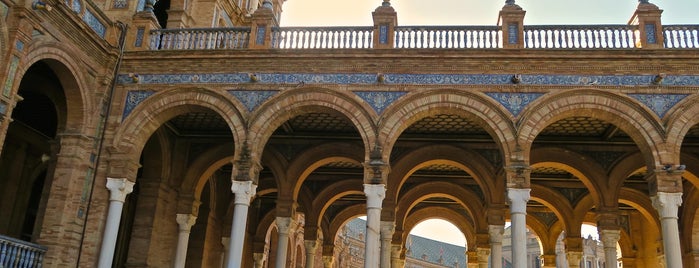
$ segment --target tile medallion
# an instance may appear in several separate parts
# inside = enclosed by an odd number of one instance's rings
[[[489,92],[484,93],[497,101],[501,104],[516,117],[527,105],[543,95],[545,93],[504,93]]]
[[[146,99],[156,93],[154,91],[144,90],[136,90],[132,91],[128,91],[125,102],[124,109],[122,117],[122,120],[126,118],[138,105]]]
[[[688,96],[688,94],[628,94],[632,97],[642,103],[658,115],[658,117],[663,118],[667,111],[671,109],[676,104]]]
[[[389,106],[395,101],[406,94],[408,92],[397,92],[375,91],[362,91],[354,93],[368,103],[379,115]]]
[[[239,100],[245,105],[249,112],[253,111],[256,108],[265,101],[267,100],[277,93],[279,91],[267,90],[252,91],[238,90],[229,90],[228,92]]]

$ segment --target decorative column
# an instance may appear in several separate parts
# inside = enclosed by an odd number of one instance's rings
[[[380,235],[381,237],[381,245],[380,252],[381,250],[380,266],[378,267],[385,268],[390,268],[392,252],[392,244],[391,244],[394,231],[395,231],[395,223],[392,221],[380,221],[381,231]]]
[[[620,230],[599,230],[600,239],[603,243],[604,251],[604,257],[605,261],[607,267],[616,267],[617,261],[617,253],[616,251],[618,242],[620,238]]]
[[[364,191],[367,198],[367,221],[365,241],[365,268],[374,268],[379,267],[380,262],[379,258],[380,250],[380,223],[381,205],[386,193],[386,188],[384,184],[364,184]]]
[[[334,256],[323,256],[323,260],[324,268],[333,268],[334,260]]]
[[[391,247],[391,268],[404,268],[405,264],[405,260],[401,259],[401,255],[403,248],[404,247],[400,244],[392,244]]]
[[[527,268],[527,248],[526,225],[526,211],[527,203],[530,197],[530,189],[508,188],[507,194],[510,202],[512,239],[512,253],[513,267],[518,268]]]
[[[491,252],[491,248],[478,248],[476,249],[477,253],[477,260],[478,266],[476,267],[483,268],[489,268],[488,263]]]
[[[580,265],[583,253],[582,252],[574,251],[568,251],[570,252],[566,252],[566,254],[568,262],[568,267],[571,268],[580,268]]]
[[[318,245],[318,241],[316,240],[305,240],[304,243],[305,248],[306,252],[306,266],[304,267],[311,268],[316,267],[314,266],[315,256],[317,251]]]
[[[277,217],[276,222],[278,234],[277,249],[275,268],[285,268],[287,260],[287,253],[289,241],[289,233],[292,228],[293,223],[293,219],[290,217]]]
[[[223,253],[223,258],[222,267],[226,267],[225,266],[229,261],[230,237],[221,237],[221,242],[224,250]]]
[[[174,264],[174,268],[184,268],[187,252],[188,243],[191,229],[191,227],[195,224],[197,217],[193,215],[189,214],[177,214],[176,220],[179,226],[179,232]]]
[[[504,225],[489,225],[488,230],[490,239],[491,251],[490,250],[491,258],[491,268],[502,268],[502,243],[504,232]]]
[[[678,223],[678,208],[682,203],[682,193],[680,192],[673,193],[665,192],[657,192],[656,195],[651,197],[653,205],[658,211],[661,222],[662,232],[662,238],[665,255],[666,267],[682,267],[682,261]]]
[[[110,190],[109,208],[102,241],[102,245],[98,262],[98,268],[111,268],[113,259],[122,211],[126,196],[133,191],[133,187],[135,183],[130,181],[125,178],[107,178],[106,188]]]
[[[229,252],[228,251],[229,259],[227,266],[229,268],[241,267],[242,263],[242,256],[245,237],[245,231],[247,223],[247,216],[250,203],[255,194],[257,185],[255,185],[250,181],[232,181],[232,185],[231,189],[235,196],[234,207],[234,212],[231,230]]]

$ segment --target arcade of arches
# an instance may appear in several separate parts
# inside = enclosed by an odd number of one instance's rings
[[[60,1],[48,1],[53,11],[1,0],[7,9],[0,47],[2,93],[0,106],[0,235],[47,248],[41,267],[341,267],[335,244],[344,224],[360,215],[367,215],[364,267],[405,267],[407,233],[419,222],[433,217],[447,220],[459,228],[467,240],[468,267],[489,267],[488,259],[502,259],[504,223],[511,222],[513,267],[526,267],[526,228],[540,238],[542,267],[557,267],[556,246],[561,234],[569,267],[578,267],[583,248],[580,228],[583,223],[597,226],[607,263],[616,263],[618,253],[623,267],[699,267],[699,67],[696,49],[663,49],[644,43],[643,48],[594,50],[501,48],[491,49],[329,49],[145,50],[149,30],[160,27],[147,0],[144,11],[136,12],[137,7],[107,2],[111,9],[91,13],[107,26],[102,34],[79,15],[104,5],[83,5],[79,14]],[[167,2],[167,28],[211,27],[210,21],[258,28],[261,20],[280,13],[283,1],[264,1],[251,17],[230,5],[246,5],[245,1],[212,1],[192,1],[189,8],[175,0]],[[638,14],[660,14],[657,6],[640,1]],[[386,0],[373,15],[385,15],[391,4]],[[502,11],[510,12],[514,4],[508,2]]]

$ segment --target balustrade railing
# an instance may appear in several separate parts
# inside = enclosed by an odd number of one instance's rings
[[[272,30],[272,48],[285,49],[334,49],[338,48],[349,49],[360,49],[371,48],[373,43],[373,27],[274,27]]]
[[[223,49],[243,49],[248,47],[250,31],[250,27],[239,27],[235,28],[201,28],[179,29],[173,29],[155,30],[151,31],[150,50],[200,50]]]
[[[524,31],[523,35],[525,48],[549,49],[621,49],[636,48],[640,47],[640,35],[635,25],[577,25],[571,26],[553,25],[524,26]]]
[[[397,26],[395,29],[395,48],[502,48],[502,35],[500,27],[496,26]]]
[[[699,25],[668,25],[663,27],[663,33],[665,44],[665,48],[699,48]]]
[[[5,268],[28,268],[41,267],[44,255],[47,249],[46,247],[30,243],[16,239],[0,235],[0,267]]]

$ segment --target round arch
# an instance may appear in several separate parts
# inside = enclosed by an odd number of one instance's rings
[[[422,208],[415,211],[408,216],[403,227],[403,231],[400,237],[401,241],[396,241],[397,237],[394,235],[392,243],[400,242],[401,245],[405,243],[410,232],[414,228],[420,223],[429,219],[439,219],[447,221],[456,227],[464,236],[467,243],[462,246],[469,248],[476,246],[476,230],[470,222],[457,212],[449,208],[441,206],[430,206]]]
[[[323,235],[323,245],[330,246],[332,246],[340,228],[346,224],[351,220],[360,216],[366,215],[366,204],[357,204],[345,208],[337,213],[335,217],[331,221],[326,224],[322,224],[321,228]],[[325,246],[324,247],[325,252]]]
[[[203,88],[180,88],[156,93],[137,106],[117,130],[112,141],[112,146],[118,151],[124,153],[130,152],[133,157],[137,157],[146,140],[164,123],[178,115],[196,111],[212,111],[223,118],[231,130],[233,142],[240,142],[244,140],[246,127],[243,118],[232,96],[224,95],[212,90]],[[235,156],[239,155],[242,146],[235,146]]]
[[[388,116],[382,117],[379,126],[379,141],[386,150],[382,151],[384,159],[388,159],[395,144],[404,130],[414,123],[430,115],[441,113],[452,113],[464,116],[474,121],[485,129],[499,146],[506,166],[510,160],[509,156],[514,149],[515,131],[509,112],[504,111],[499,104],[482,93],[469,91],[451,90],[428,90],[409,94],[386,109],[382,114]]]
[[[226,165],[231,164],[234,158],[233,154],[233,143],[226,143],[210,149],[194,160],[184,176],[183,180],[180,184],[180,195],[193,194],[195,200],[200,200],[201,192],[209,179],[217,170]]]
[[[667,143],[671,150],[668,152],[672,155],[680,155],[681,151],[681,148],[684,138],[692,127],[699,124],[699,118],[695,115],[699,114],[699,95],[695,94],[691,96],[689,96],[674,106],[667,114],[664,121],[665,125],[667,128]],[[680,163],[678,162],[667,162],[670,163]]]
[[[646,166],[653,169],[667,162],[672,162],[664,152],[666,148],[659,148],[665,143],[663,139],[663,128],[655,115],[644,106],[629,97],[606,91],[586,89],[579,89],[543,96],[535,101],[534,105],[529,105],[522,113],[519,124],[518,142],[524,151],[524,157],[528,158],[531,147],[539,133],[549,125],[559,120],[572,116],[586,116],[601,119],[613,124],[628,134],[640,149],[645,157]]]
[[[577,232],[569,232],[575,222],[570,222],[574,220],[573,214],[574,215],[572,206],[568,200],[559,192],[549,188],[534,184],[531,187],[531,200],[538,202],[544,205],[548,208],[558,217],[558,221],[562,222],[565,232],[570,233],[577,234]]]
[[[310,227],[314,230],[316,230],[315,234],[309,233],[307,237],[311,239],[317,237],[317,228],[313,228],[320,226],[322,223],[323,216],[332,203],[344,196],[354,194],[363,194],[363,185],[359,184],[352,180],[345,180],[333,184],[322,191],[313,199],[312,204],[306,219],[306,226]]]
[[[251,115],[249,125],[250,136],[248,142],[252,159],[259,159],[269,139],[275,130],[284,123],[295,116],[314,111],[332,111],[341,114],[352,123],[359,134],[364,144],[364,155],[368,156],[370,150],[373,146],[375,138],[375,126],[373,118],[374,112],[357,96],[350,92],[346,92],[313,87],[307,87],[293,90],[283,91],[258,107]]]

